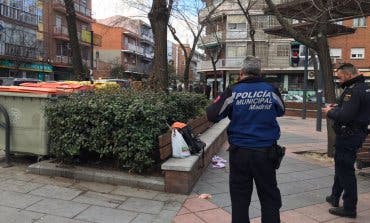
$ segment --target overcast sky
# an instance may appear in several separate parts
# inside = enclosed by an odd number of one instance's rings
[[[129,17],[138,18],[139,18],[145,21],[149,24],[149,20],[147,18],[147,14],[144,12],[133,8],[129,8],[123,4],[123,0],[92,0],[92,7],[93,17],[96,19],[101,19],[116,15],[121,15]],[[183,35],[180,36],[182,42],[187,43],[192,40],[190,32],[187,33],[183,31],[181,32]],[[168,39],[174,42],[173,38],[170,32],[168,32]],[[185,28],[181,30],[186,30]]]
[[[92,9],[94,18],[99,19],[101,19],[109,17],[115,15],[122,15],[130,17],[135,16],[137,16],[141,14],[141,16],[145,16],[146,15],[132,8],[125,8],[123,4],[123,0],[92,0]]]

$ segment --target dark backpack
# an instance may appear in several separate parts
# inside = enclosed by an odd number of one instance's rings
[[[179,130],[179,131],[182,135],[188,146],[191,154],[197,154],[204,150],[206,143],[205,143],[199,139],[199,137],[193,133],[192,129],[190,126],[186,126],[180,129]]]

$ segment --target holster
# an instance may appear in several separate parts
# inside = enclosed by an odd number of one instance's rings
[[[271,149],[269,153],[269,157],[270,159],[273,163],[275,169],[277,169],[279,168],[283,158],[285,154],[286,148],[277,144],[274,144]]]

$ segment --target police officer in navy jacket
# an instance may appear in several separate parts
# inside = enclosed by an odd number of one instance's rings
[[[209,121],[213,122],[217,122],[226,117],[230,118],[230,123],[227,130],[230,147],[230,177],[229,181],[232,206],[232,223],[245,223],[249,222],[249,209],[253,187],[253,179],[256,185],[259,198],[261,203],[262,219],[262,223],[276,223],[280,222],[280,217],[279,210],[282,204],[280,192],[277,186],[275,167],[269,157],[269,152],[280,136],[280,128],[276,119],[284,114],[285,108],[278,89],[268,83],[261,78],[261,63],[258,58],[248,56],[244,61],[243,67],[240,72],[240,81],[226,89],[220,96],[215,99],[214,103],[207,108],[207,116]]]
[[[334,162],[335,160],[335,171],[334,182],[331,195],[325,199],[334,207],[328,211],[332,214],[340,216],[356,218],[357,192],[357,184],[354,166],[357,151],[361,146],[367,135],[367,129],[370,122],[370,88],[365,82],[365,78],[359,73],[355,66],[349,63],[344,63],[337,70],[337,76],[341,85],[344,90],[339,100],[338,105],[328,105],[323,111],[329,119],[334,120],[334,130],[336,134]],[[343,192],[343,207],[339,207],[339,200]]]

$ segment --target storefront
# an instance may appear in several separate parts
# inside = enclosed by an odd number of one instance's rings
[[[53,80],[53,66],[49,64],[40,62],[26,62],[20,61],[4,60],[0,60],[0,77],[4,77],[25,78],[36,78],[43,81],[48,80]]]

